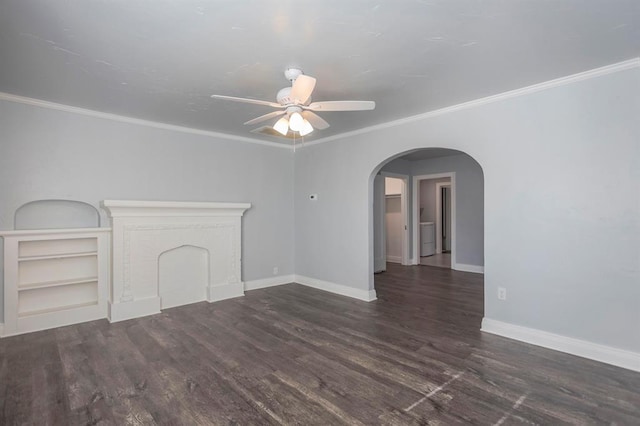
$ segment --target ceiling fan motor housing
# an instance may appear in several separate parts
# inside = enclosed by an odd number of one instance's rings
[[[278,92],[276,98],[278,103],[283,106],[295,104],[296,103],[294,99],[290,96],[292,89],[292,87],[285,87]],[[305,105],[309,103],[311,101],[311,97],[310,96]]]
[[[299,76],[303,74],[302,70],[301,69],[293,68],[289,68],[284,71],[285,78],[291,82],[295,81],[298,77]]]
[[[293,99],[291,99],[290,95],[291,91],[291,87],[285,87],[278,92],[276,98],[278,103],[282,105],[286,105],[294,103]]]

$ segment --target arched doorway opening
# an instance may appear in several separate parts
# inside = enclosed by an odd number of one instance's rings
[[[370,179],[372,199],[372,229],[370,233],[373,260],[370,273],[385,271],[391,271],[406,278],[423,280],[427,277],[438,275],[439,279],[463,279],[457,272],[480,274],[469,280],[483,283],[484,263],[484,176],[481,165],[468,154],[456,150],[441,148],[424,148],[399,153],[387,159],[374,169]],[[394,196],[380,187],[389,175],[406,176],[406,215],[404,222],[403,250],[407,253],[408,262],[394,262],[394,257],[381,255],[380,251],[391,247],[388,240],[397,241],[397,235],[389,239],[388,232],[394,232],[384,226],[394,221],[385,219],[380,216],[397,214],[396,210],[379,208]],[[384,296],[378,284],[385,280],[384,274],[376,274],[372,280],[379,298]],[[386,262],[384,269],[379,265],[383,256]],[[477,296],[483,299],[483,290]]]

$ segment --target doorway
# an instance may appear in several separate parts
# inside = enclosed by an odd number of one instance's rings
[[[433,221],[433,253],[451,258],[446,267],[454,271],[484,273],[484,177],[482,168],[476,160],[463,152],[444,148],[424,148],[398,154],[387,159],[372,170],[370,177],[370,265],[370,280],[372,289],[375,285],[374,272],[385,270],[388,265],[390,270],[399,270],[394,263],[386,264],[386,255],[380,256],[386,248],[386,243],[383,239],[384,200],[385,196],[383,184],[384,173],[392,176],[400,174],[407,180],[408,224],[408,261],[407,266],[421,266],[420,244],[420,222]],[[420,217],[419,192],[419,182],[425,179],[439,179],[446,183],[444,191],[437,191],[433,185],[433,194],[440,194],[439,208],[433,208],[433,215],[429,220]],[[435,273],[450,273],[442,268],[428,268]],[[444,217],[444,221],[436,217],[437,211]],[[429,257],[434,260],[438,257]]]
[[[409,176],[405,175],[386,172],[382,172],[374,178],[374,273],[386,272],[386,262],[398,263],[402,265],[407,265],[411,263],[409,257],[409,237],[408,233],[409,215],[408,201],[407,199]]]
[[[414,176],[413,186],[414,212],[414,225],[413,230],[414,252],[418,255],[413,257],[413,264],[449,268],[455,264],[456,254],[455,234],[456,228],[455,199],[455,171],[435,174]]]
[[[447,253],[451,253],[451,191],[451,182],[437,182],[435,186],[436,216],[435,228],[436,232],[436,254]]]
[[[420,240],[420,265],[447,268],[451,269],[451,244],[452,240],[451,235],[452,228],[451,221],[451,179],[448,177],[436,179],[422,179],[419,184],[420,226],[419,236]]]
[[[406,227],[402,215],[402,207],[403,183],[402,179],[387,176],[385,179],[385,238],[386,262],[398,263],[402,264],[402,248]]]

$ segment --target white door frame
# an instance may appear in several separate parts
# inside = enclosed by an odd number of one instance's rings
[[[409,257],[409,252],[410,250],[408,234],[409,217],[408,198],[407,196],[408,192],[409,175],[407,175],[389,172],[381,172],[380,174],[384,177],[388,177],[400,179],[402,181],[401,192],[401,210],[402,224],[404,231],[402,234],[402,252],[401,265],[411,265]],[[385,242],[386,240],[386,225],[385,227]]]
[[[446,178],[450,178],[451,192],[451,264],[453,270],[456,263],[456,185],[455,172],[442,173],[423,175],[418,175],[413,177],[412,199],[413,205],[413,227],[412,231],[413,247],[413,256],[410,262],[414,265],[420,264],[419,237],[419,232],[420,210],[419,199],[420,181],[422,180]]]
[[[442,187],[451,187],[451,182],[437,182],[436,185],[436,222],[435,226],[436,238],[436,253],[438,254],[442,253],[442,213]],[[453,221],[451,227],[453,231]],[[453,201],[452,192],[451,197]],[[454,235],[452,234],[450,238]]]
[[[374,243],[373,252],[374,256],[373,261],[373,272],[377,273],[386,271],[386,200],[385,191],[386,193],[385,177],[379,172],[374,178],[373,183],[373,202],[371,211],[373,212],[373,224],[374,232],[372,237]],[[381,183],[380,187],[376,186],[376,182],[379,177]],[[377,217],[379,218],[379,223],[374,219]],[[378,256],[376,256],[376,248],[378,248]],[[376,206],[376,199],[378,202]]]

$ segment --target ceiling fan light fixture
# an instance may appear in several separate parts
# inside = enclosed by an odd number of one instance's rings
[[[293,131],[298,131],[298,132],[302,129],[304,124],[304,120],[302,116],[297,112],[293,112],[289,118],[289,128]]]
[[[282,117],[274,124],[273,129],[275,130],[284,136],[286,136],[288,132],[289,128],[289,121],[286,117]]]
[[[305,136],[310,133],[313,132],[314,129],[310,122],[308,120],[304,119],[303,121],[303,125],[299,133],[301,136]]]
[[[260,129],[268,129],[261,133],[265,135],[274,136],[276,132],[282,136],[294,138],[298,135],[304,136],[316,130],[328,129],[329,124],[316,113],[335,111],[360,111],[371,110],[375,108],[375,101],[311,101],[316,84],[316,78],[305,75],[299,68],[288,68],[285,72],[285,77],[291,82],[291,86],[281,89],[276,96],[276,102],[214,94],[213,98],[276,108],[277,110],[246,121],[245,126],[277,119],[279,120],[271,127],[263,125]]]

